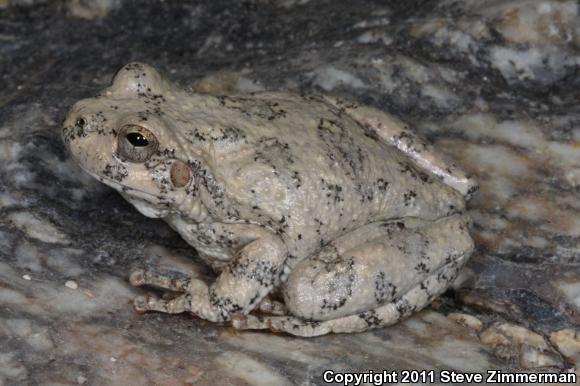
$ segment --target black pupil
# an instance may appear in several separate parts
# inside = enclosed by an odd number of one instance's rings
[[[141,133],[133,132],[132,133],[128,133],[126,136],[127,140],[134,146],[139,147],[143,147],[148,146],[149,142]]]

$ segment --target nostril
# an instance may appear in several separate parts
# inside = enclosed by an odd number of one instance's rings
[[[75,123],[75,126],[80,127],[78,128],[84,129],[84,128],[86,124],[86,119],[82,117],[78,117]]]

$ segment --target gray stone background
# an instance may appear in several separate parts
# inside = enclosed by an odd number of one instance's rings
[[[242,1],[0,0],[0,385],[213,385],[323,384],[322,370],[445,369],[482,372],[491,369],[580,373],[580,111],[579,107],[580,17],[577,1],[535,0],[416,0],[398,1],[264,0]],[[219,84],[226,93],[233,85],[245,90],[276,89],[325,92],[345,96],[385,109],[406,121],[481,182],[481,190],[470,203],[477,250],[451,290],[424,311],[395,326],[367,333],[302,339],[264,332],[238,332],[184,315],[134,314],[130,300],[141,292],[128,286],[127,273],[135,264],[195,265],[195,252],[161,221],[144,218],[117,194],[85,174],[72,162],[60,140],[59,127],[68,106],[106,86],[117,69],[133,60],[152,64],[183,85]]]

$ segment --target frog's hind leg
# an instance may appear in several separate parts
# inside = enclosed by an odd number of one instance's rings
[[[432,222],[412,219],[369,224],[336,240],[318,254],[299,263],[292,271],[283,288],[284,297],[289,317],[260,317],[252,314],[245,319],[235,321],[235,327],[251,329],[269,328],[303,336],[313,336],[333,332],[355,332],[392,324],[413,312],[422,308],[448,287],[473,250],[473,243],[467,231],[467,217],[460,215],[455,215]]]
[[[434,175],[466,197],[470,197],[478,188],[477,182],[472,178],[468,176],[457,166],[453,162],[448,161],[423,139],[417,135],[406,125],[394,117],[378,109],[335,98],[325,96],[324,100],[338,108],[341,113],[347,113],[365,127],[370,137],[379,138],[398,149],[412,159],[418,166]]]
[[[243,319],[233,320],[233,326],[238,329],[247,330],[259,330],[268,329],[275,332],[280,332],[303,337],[313,337],[333,333],[350,333],[366,331],[391,325],[396,323],[402,319],[423,308],[448,287],[448,283],[456,277],[461,266],[448,265],[433,274],[399,298],[393,301],[376,308],[340,318],[323,321],[307,320],[291,316],[264,316],[248,315]]]

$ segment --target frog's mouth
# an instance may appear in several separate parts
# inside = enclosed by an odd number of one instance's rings
[[[132,203],[144,216],[155,218],[160,218],[165,217],[170,214],[171,210],[168,208],[174,201],[174,200],[161,197],[139,189],[120,184],[120,183],[110,178],[97,174],[86,168],[79,163],[81,169],[99,181],[116,190],[128,201]]]
[[[195,222],[201,222],[205,220],[209,214],[201,201],[190,198],[184,205],[183,211],[179,204],[174,197],[169,198],[153,194],[140,189],[126,186],[113,179],[95,173],[87,169],[79,164],[81,169],[101,182],[115,189],[141,213],[147,217],[154,218],[164,218],[173,214],[177,214],[185,218],[189,218]]]

